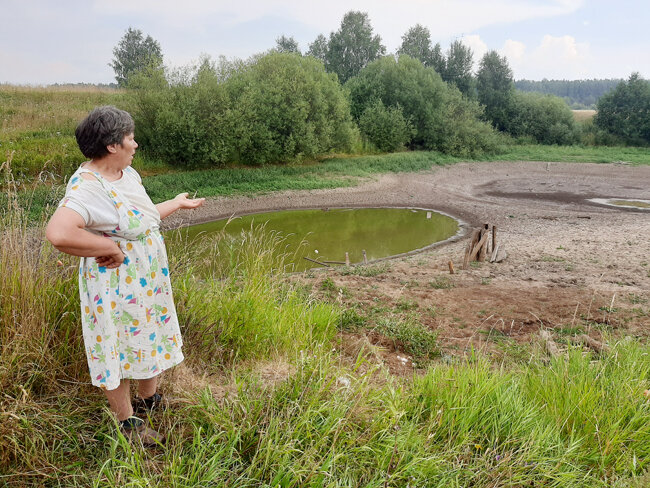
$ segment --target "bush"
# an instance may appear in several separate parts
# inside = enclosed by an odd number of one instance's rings
[[[158,73],[140,75],[131,83],[133,114],[136,125],[136,137],[142,148],[148,155],[157,156],[173,164],[190,167],[222,165],[228,161],[231,150],[231,131],[230,103],[224,87],[216,73],[209,64],[204,64],[192,75],[191,69],[169,75],[169,82]]]
[[[543,95],[535,93],[515,92],[511,109],[511,113],[504,129],[515,137],[529,137],[534,139],[537,143],[567,145],[577,143],[579,131],[576,125],[571,111],[563,100],[558,97],[549,95]]]
[[[404,55],[397,60],[390,56],[382,58],[371,63],[345,85],[349,91],[352,115],[359,122],[366,109],[380,101],[387,108],[400,108],[405,119],[411,123],[414,129],[413,136],[408,143],[412,147],[438,150],[447,153],[463,156],[471,155],[494,149],[496,145],[495,133],[488,124],[477,120],[483,112],[477,103],[464,99],[456,88],[448,86],[432,68],[425,68],[420,61]]]
[[[163,79],[155,73],[141,76],[131,84],[134,89],[133,103],[138,139],[146,152],[163,158],[171,163],[186,166],[211,166],[234,162],[249,164],[294,161],[336,150],[343,151],[349,148],[354,133],[347,100],[334,75],[326,73],[321,62],[313,58],[293,54],[272,52],[244,63],[229,64],[223,60],[217,67],[206,58],[198,68],[190,68]]]
[[[618,84],[615,89],[599,98],[597,106],[597,113],[594,119],[594,123],[597,127],[618,137],[624,142],[633,145],[646,145],[650,143],[650,82],[642,79],[638,73],[633,73],[628,80]]]
[[[391,152],[401,148],[410,141],[415,133],[413,126],[405,118],[402,110],[400,106],[386,108],[380,100],[379,100],[365,109],[359,120],[359,127],[361,132],[369,142],[382,152]]]
[[[234,135],[233,160],[250,164],[296,160],[314,156],[335,150],[344,151],[349,149],[353,134],[348,102],[334,74],[326,73],[322,63],[313,57],[303,57],[297,54],[272,52],[256,60],[229,78],[225,85],[232,103]]]

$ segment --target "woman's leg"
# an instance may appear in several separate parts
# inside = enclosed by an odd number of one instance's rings
[[[133,415],[133,412],[130,395],[130,384],[128,379],[122,379],[120,383],[119,387],[113,390],[103,390],[108,400],[111,409],[119,421],[125,420]]]
[[[142,379],[138,381],[138,393],[141,399],[146,399],[152,397],[156,393],[157,383],[157,377],[146,379]]]

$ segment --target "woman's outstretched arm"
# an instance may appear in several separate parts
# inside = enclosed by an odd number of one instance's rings
[[[157,204],[156,207],[160,215],[161,219],[163,219],[180,209],[192,209],[201,206],[205,200],[204,198],[192,199],[188,199],[188,193],[181,193],[173,199]]]

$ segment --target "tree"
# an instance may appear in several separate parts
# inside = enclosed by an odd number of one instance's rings
[[[307,54],[321,60],[324,64],[325,62],[328,48],[328,44],[327,40],[324,35],[320,34],[309,47],[309,51],[308,49]]]
[[[417,23],[415,26],[410,28],[402,37],[402,43],[398,49],[396,54],[400,55],[404,54],[421,61],[424,66],[428,67],[432,67],[432,48],[429,29]]]
[[[456,40],[451,45],[448,51],[447,56],[445,69],[441,74],[444,81],[453,84],[465,95],[472,98],[474,88],[472,71],[473,65],[473,55],[471,49],[463,44],[460,40]]]
[[[431,66],[437,73],[441,75],[445,72],[446,66],[446,61],[443,54],[442,55],[442,50],[440,44],[436,43],[431,53],[431,61],[430,59]]]
[[[639,73],[633,73],[628,80],[618,84],[615,89],[601,97],[597,104],[597,113],[593,121],[596,126],[622,138],[627,144],[650,144],[650,83],[640,77]]]
[[[337,74],[341,83],[343,83],[355,75],[370,62],[385,54],[386,48],[382,45],[380,36],[374,35],[367,13],[351,11],[344,15],[341,25],[339,30],[330,34],[325,57],[325,65],[327,70]]]
[[[109,64],[115,72],[117,82],[119,87],[123,87],[127,85],[130,77],[136,73],[144,70],[148,68],[158,70],[162,69],[163,57],[159,43],[148,35],[145,39],[141,30],[129,27],[118,44],[113,50],[114,57],[113,61]]]
[[[506,58],[501,56],[495,51],[489,51],[481,59],[477,76],[477,92],[479,101],[485,108],[485,115],[487,119],[492,122],[497,129],[502,131],[506,128],[510,112],[514,90],[513,75]]]
[[[301,54],[298,43],[293,37],[294,36],[286,37],[284,34],[276,39],[276,51],[286,53],[296,53]]]

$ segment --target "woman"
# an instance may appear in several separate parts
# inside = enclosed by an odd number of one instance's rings
[[[81,257],[79,277],[83,335],[92,383],[102,388],[124,434],[130,438],[136,436],[148,447],[164,441],[164,436],[146,426],[146,422],[135,416],[130,397],[129,379],[139,379],[136,403],[138,413],[146,413],[159,406],[162,398],[156,391],[158,374],[183,361],[182,342],[171,290],[165,245],[159,230],[159,220],[180,209],[192,209],[202,205],[205,199],[188,199],[186,192],[171,200],[155,205],[151,202],[136,171],[130,167],[138,144],[134,139],[134,121],[128,113],[111,106],[103,106],[93,110],[77,127],[75,135],[82,153],[91,160],[82,164],[69,181],[65,196],[49,222],[46,231],[46,238],[60,251]]]

